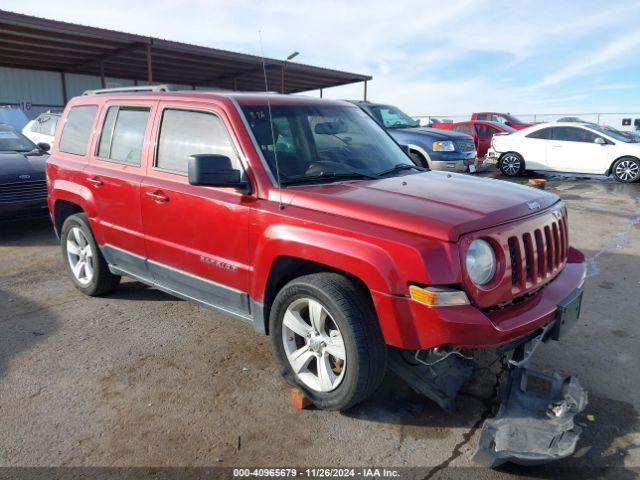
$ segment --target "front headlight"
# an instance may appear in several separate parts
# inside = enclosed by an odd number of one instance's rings
[[[435,141],[432,145],[432,150],[435,151],[446,151],[450,152],[455,151],[455,145],[453,141]]]
[[[494,277],[496,270],[496,259],[494,251],[490,244],[486,240],[480,239],[476,239],[471,244],[467,252],[466,263],[467,272],[472,281],[478,285],[484,285],[490,282]]]

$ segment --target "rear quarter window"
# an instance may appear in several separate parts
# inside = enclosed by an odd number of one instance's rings
[[[79,106],[77,107],[72,107],[68,113],[59,143],[59,150],[62,152],[85,156],[86,154],[91,130],[97,111],[97,106]]]
[[[539,130],[538,130],[527,135],[526,136],[527,138],[538,139],[544,139],[548,140],[551,138],[551,134],[552,128],[544,128]]]
[[[111,106],[108,111],[103,125],[98,148],[98,158],[134,166],[140,166],[145,133],[150,113],[150,108]]]

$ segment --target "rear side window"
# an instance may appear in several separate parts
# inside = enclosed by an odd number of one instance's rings
[[[577,142],[592,143],[595,141],[596,135],[589,131],[580,128],[570,127],[553,127],[553,139],[560,141],[568,141]]]
[[[224,155],[230,158],[234,168],[241,169],[240,163],[229,135],[222,121],[217,115],[206,112],[171,109],[167,109],[163,113],[158,144],[158,149],[156,165],[160,169],[186,174],[188,166],[188,158],[195,154],[211,154]]]
[[[551,134],[552,128],[545,128],[538,130],[527,135],[527,138],[540,139],[547,139],[547,140],[551,138]]]
[[[97,110],[97,106],[79,106],[77,107],[72,107],[68,113],[59,144],[59,150],[63,152],[79,155],[86,155],[89,138]]]
[[[150,108],[112,106],[108,109],[103,126],[98,147],[98,158],[135,166],[140,166],[145,132],[147,127],[150,112]]]
[[[454,131],[462,133],[473,136],[475,133],[471,124],[462,124],[454,127],[453,128]]]
[[[37,133],[53,136],[55,134],[55,130],[57,123],[58,117],[50,116],[44,116],[42,117],[38,117],[34,123],[32,130]]]

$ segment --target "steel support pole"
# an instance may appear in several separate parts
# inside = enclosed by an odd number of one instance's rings
[[[62,71],[60,72],[61,78],[61,85],[63,102],[66,106],[67,101],[68,101],[66,85],[66,80],[65,73],[66,72]]]
[[[367,101],[367,80],[365,80],[364,83],[364,91],[363,100],[366,101]]]
[[[281,93],[284,94],[285,92],[285,64],[281,65]]]
[[[101,88],[106,88],[105,75],[104,71],[104,67],[103,62],[100,62],[99,66],[100,72],[100,78]]]
[[[149,42],[146,46],[147,60],[147,81],[149,85],[153,85],[153,75],[152,54],[151,45]]]

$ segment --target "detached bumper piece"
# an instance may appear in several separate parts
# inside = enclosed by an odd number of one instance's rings
[[[507,462],[523,465],[532,465],[544,463],[564,458],[573,454],[581,431],[580,427],[574,424],[574,417],[586,407],[588,400],[587,393],[580,385],[576,379],[571,377],[563,378],[556,374],[549,375],[520,367],[512,367],[503,401],[496,416],[486,421],[483,426],[474,460],[481,465],[493,468]]]
[[[407,351],[394,348],[389,348],[388,367],[407,383],[415,391],[426,396],[435,402],[444,410],[448,412],[455,412],[455,398],[460,388],[472,377],[473,369],[460,357],[453,355],[446,355],[429,362],[412,355]]]

